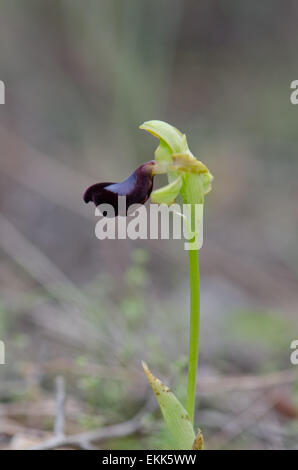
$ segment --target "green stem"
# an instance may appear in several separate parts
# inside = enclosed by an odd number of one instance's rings
[[[200,287],[199,264],[199,257],[198,250],[189,250],[189,263],[190,285],[190,325],[189,348],[189,360],[188,377],[187,400],[187,411],[193,424],[194,420],[196,387],[196,377],[198,364],[199,346],[200,309]]]

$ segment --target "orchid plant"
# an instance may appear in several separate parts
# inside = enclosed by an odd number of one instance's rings
[[[212,176],[207,167],[192,154],[188,146],[186,136],[173,126],[161,121],[154,120],[143,123],[140,127],[159,139],[159,144],[155,152],[155,160],[145,163],[135,170],[127,179],[120,183],[99,183],[92,186],[85,192],[84,199],[87,204],[90,200],[97,206],[101,204],[112,204],[116,217],[118,213],[118,196],[126,196],[126,215],[130,205],[135,204],[144,204],[150,196],[152,203],[172,205],[179,195],[184,203],[189,209],[188,216],[177,213],[183,218],[188,231],[191,242],[188,250],[189,256],[190,296],[190,327],[188,373],[187,398],[186,409],[165,384],[154,376],[144,362],[143,368],[152,387],[162,412],[165,421],[174,438],[177,448],[183,450],[191,449],[200,450],[204,448],[203,436],[200,430],[195,435],[194,426],[195,402],[199,348],[200,304],[199,247],[199,238],[202,227],[204,200],[205,196],[211,189]],[[169,184],[152,192],[154,176],[158,174],[167,174]]]

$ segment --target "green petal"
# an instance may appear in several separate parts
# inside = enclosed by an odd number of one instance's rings
[[[173,164],[170,166],[175,170],[181,172],[186,172],[199,174],[208,173],[209,171],[207,167],[200,161],[196,158],[189,152],[190,153],[185,153],[173,154]]]
[[[166,142],[162,139],[160,139],[160,141],[159,145],[155,151],[155,160],[158,162],[162,163],[166,163],[168,164],[172,162],[172,153],[173,153],[171,149]]]
[[[168,387],[153,375],[145,363],[142,363],[147,378],[152,387],[161,410],[166,424],[175,440],[176,445],[178,450],[188,450],[192,449],[196,437],[188,413]]]
[[[203,174],[201,176],[202,183],[203,185],[204,195],[208,194],[210,192],[212,188],[211,183],[213,180],[213,176],[208,172],[209,173]]]
[[[180,189],[182,185],[182,178],[180,175],[178,178],[171,183],[159,189],[152,192],[151,196],[151,200],[153,203],[162,204],[172,204],[177,196],[178,196]]]

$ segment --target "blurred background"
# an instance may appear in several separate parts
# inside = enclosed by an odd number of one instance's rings
[[[182,241],[161,241],[97,240],[94,234],[95,223],[94,208],[83,203],[82,194],[88,185],[98,181],[121,181],[140,164],[151,159],[158,141],[137,128],[144,120],[165,119],[186,133],[192,152],[206,163],[215,177],[212,191],[206,200],[203,247],[200,253],[202,301],[197,423],[203,429],[208,449],[298,449],[298,368],[290,364],[290,342],[298,338],[297,164],[298,137],[297,128],[298,108],[290,103],[290,81],[297,79],[297,36],[298,4],[293,0],[236,1],[154,0],[80,0],[40,1],[36,0],[0,1],[0,78],[6,85],[6,104],[0,106],[0,338],[6,346],[6,365],[0,366],[0,449],[19,449],[44,446],[56,433],[75,436],[59,443],[65,448],[138,449],[169,449],[173,445],[154,403],[140,363],[144,358],[155,374],[171,386],[180,400],[184,401],[187,378],[188,322],[188,264]]]

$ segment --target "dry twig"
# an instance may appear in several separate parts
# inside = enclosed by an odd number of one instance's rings
[[[56,438],[62,437],[64,436],[65,414],[65,403],[66,399],[65,386],[65,382],[63,377],[59,375],[56,379],[56,415],[55,423],[54,428],[54,434]]]
[[[207,395],[216,394],[220,394],[229,392],[248,391],[267,389],[291,383],[297,380],[297,372],[291,368],[286,370],[280,371],[263,375],[239,375],[231,377],[203,377],[199,379],[200,383],[200,393]]]
[[[69,446],[86,450],[96,449],[92,443],[114,438],[122,437],[142,431],[143,426],[143,418],[148,412],[156,407],[155,400],[149,399],[145,406],[131,419],[125,422],[96,429],[72,435],[65,435],[64,431],[65,411],[65,405],[66,397],[64,381],[62,377],[57,377],[56,382],[57,389],[56,398],[56,416],[54,430],[54,437],[38,445],[31,448],[31,450],[48,450],[62,447]]]
[[[64,435],[60,436],[56,436],[30,449],[33,450],[48,450],[66,446],[69,446],[82,449],[95,449],[91,442],[96,442],[127,436],[139,432],[143,429],[143,418],[149,410],[150,405],[147,404],[141,411],[137,413],[135,417],[125,422],[96,429],[68,436]]]

